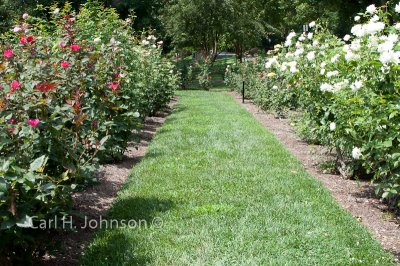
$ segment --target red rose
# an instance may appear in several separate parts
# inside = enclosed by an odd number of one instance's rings
[[[41,83],[36,86],[36,90],[43,92],[47,92],[50,91],[56,87],[56,84]]]
[[[74,44],[69,47],[74,51],[79,51],[80,50],[80,46],[78,44]]]
[[[61,64],[61,65],[63,68],[67,68],[70,67],[71,63],[66,61],[62,61]]]
[[[34,42],[34,37],[33,36],[29,36],[26,38],[27,42],[32,43]]]

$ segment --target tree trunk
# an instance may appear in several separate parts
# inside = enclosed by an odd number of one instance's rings
[[[218,56],[219,42],[219,40],[218,33],[215,33],[214,35],[213,50],[213,54],[211,60],[211,61],[213,64],[216,60]]]
[[[241,64],[243,61],[243,50],[241,44],[237,43],[235,46],[237,59]]]
[[[241,64],[243,60],[242,59],[243,55],[242,57],[242,50],[240,44],[237,43],[235,46],[236,59],[240,61]]]
[[[203,50],[205,51],[209,50],[208,49],[207,39],[205,35],[203,37]]]

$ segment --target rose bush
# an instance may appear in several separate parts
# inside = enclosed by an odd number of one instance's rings
[[[259,57],[256,62],[250,62],[227,69],[227,82],[239,90],[240,86],[236,86],[237,81],[246,80],[249,96],[265,110],[274,111],[279,115],[285,115],[290,110],[301,110],[301,117],[298,124],[305,138],[336,148],[338,159],[338,169],[346,176],[370,177],[379,182],[376,192],[390,203],[399,206],[400,186],[400,135],[399,131],[400,113],[400,81],[399,77],[400,61],[400,43],[399,39],[400,23],[391,23],[393,14],[371,4],[365,14],[355,17],[356,23],[350,34],[341,39],[326,31],[323,26],[310,23],[311,32],[299,34],[293,32],[289,34],[283,46],[279,45],[275,50],[270,52],[267,60]],[[400,3],[393,12],[400,12]]]
[[[214,67],[210,59],[210,56],[208,52],[204,50],[199,52],[193,57],[195,58],[180,60],[177,64],[181,78],[181,81],[183,88],[187,88],[191,86],[198,86],[203,89],[208,90],[211,86],[211,68]]]
[[[93,181],[98,161],[120,158],[140,125],[143,118],[165,107],[171,99],[178,84],[178,78],[173,72],[172,64],[162,59],[160,49],[155,45],[143,45],[131,32],[131,21],[121,21],[114,10],[103,7],[95,1],[88,1],[76,15],[68,4],[62,9],[52,7],[50,20],[44,20],[24,14],[20,23],[9,32],[1,37],[0,48],[0,220],[0,250],[2,256],[21,256],[15,251],[36,251],[34,232],[28,227],[41,219],[47,219],[68,212],[71,204],[71,192]],[[150,38],[155,43],[155,37]]]

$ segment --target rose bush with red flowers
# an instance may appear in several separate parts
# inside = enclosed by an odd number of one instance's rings
[[[69,4],[58,12],[52,12],[52,18],[47,21],[24,14],[24,20],[1,38],[0,49],[0,128],[0,255],[19,256],[14,250],[37,252],[37,245],[33,245],[35,235],[41,233],[29,228],[39,220],[53,218],[67,213],[71,205],[71,192],[86,185],[95,179],[93,174],[100,160],[120,159],[128,144],[135,136],[144,117],[161,109],[170,101],[178,85],[177,76],[173,74],[173,65],[162,59],[160,49],[151,45],[144,46],[132,33],[130,23],[120,20],[113,9],[104,8],[94,0],[83,5],[78,15],[73,13]],[[21,34],[28,32],[29,36]]]

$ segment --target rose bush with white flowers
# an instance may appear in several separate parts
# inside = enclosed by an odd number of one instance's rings
[[[400,35],[400,23],[390,24],[389,13],[372,5],[367,8],[366,13],[354,18],[356,23],[349,34],[340,39],[327,31],[322,26],[311,23],[312,33],[297,34],[293,32],[289,34],[283,48],[279,46],[269,54],[267,60],[259,58],[256,63],[250,62],[228,70],[227,82],[237,88],[235,80],[251,80],[250,84],[257,84],[248,87],[250,97],[265,110],[274,111],[283,116],[290,110],[300,110],[302,115],[298,125],[305,138],[336,148],[338,158],[338,166],[342,173],[348,176],[371,176],[378,184],[376,192],[391,203],[399,205],[400,187]],[[400,13],[400,4],[397,4],[394,11]],[[255,68],[254,65],[266,65],[263,69]]]
[[[14,251],[37,251],[34,242],[43,233],[27,228],[38,220],[65,214],[70,208],[72,192],[92,181],[99,160],[110,160],[121,157],[134,133],[139,129],[143,118],[165,107],[178,85],[178,77],[173,72],[173,64],[163,60],[154,36],[148,38],[148,43],[142,45],[139,39],[132,35],[129,22],[120,20],[115,10],[103,7],[95,1],[88,1],[76,15],[68,4],[62,9],[53,7],[49,21],[23,14],[21,22],[8,33],[1,36],[0,47],[0,237],[0,261],[3,256],[22,256]]]

